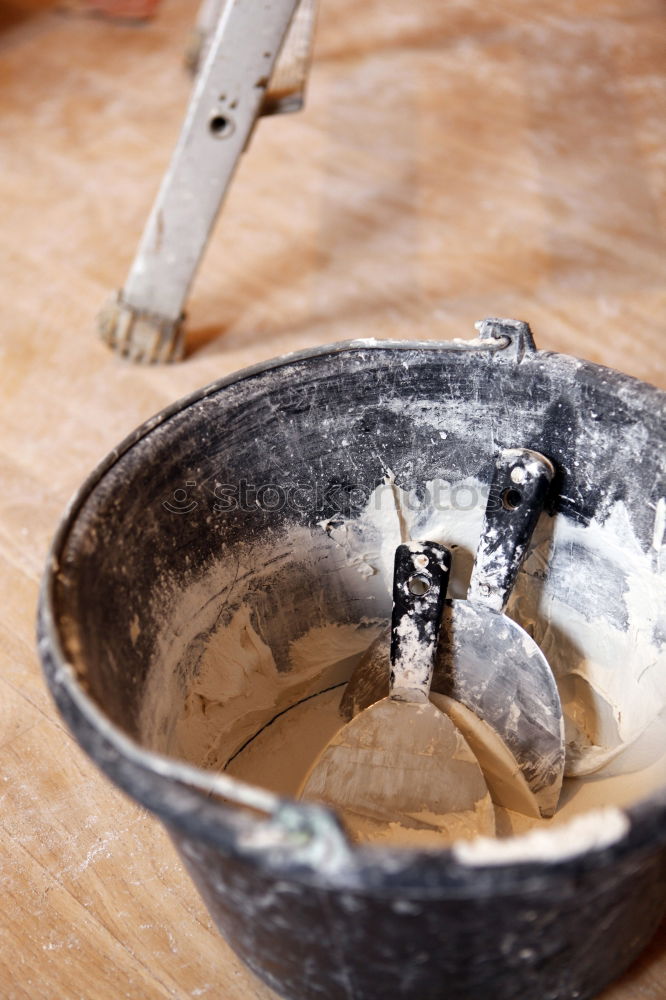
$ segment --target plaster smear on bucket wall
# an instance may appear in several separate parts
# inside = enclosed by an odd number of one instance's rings
[[[420,499],[400,489],[389,472],[358,519],[322,523],[320,532],[294,526],[283,538],[266,540],[266,552],[238,553],[234,566],[218,563],[202,581],[173,597],[171,626],[156,655],[144,705],[144,736],[152,746],[205,767],[220,768],[268,722],[300,701],[347,679],[357,661],[384,625],[389,614],[395,546],[411,537],[441,542],[455,550],[450,596],[465,597],[488,487],[473,478],[454,484],[431,481]],[[631,770],[636,800],[666,781],[666,761],[659,762],[665,743],[666,665],[659,639],[666,598],[666,577],[654,569],[659,552],[643,553],[621,503],[617,503],[604,522],[579,525],[562,516],[541,518],[507,610],[538,641],[558,678],[567,722],[568,774],[580,775],[604,769],[595,781],[594,808],[607,778]],[[277,565],[295,563],[295,553],[314,568],[325,559],[327,572],[337,572],[346,591],[372,607],[372,597],[379,616],[348,624],[325,621],[325,608],[309,630],[300,634],[295,620],[289,671],[278,671],[273,653],[254,626],[247,596],[276,572]],[[432,499],[452,489],[474,491],[480,501],[468,509],[443,508]],[[233,611],[222,623],[219,608],[226,602]]]
[[[367,596],[368,585],[322,532],[296,527],[280,539],[272,539],[262,552],[256,544],[236,548],[233,561],[219,561],[203,578],[183,592],[176,589],[170,600],[161,591],[160,602],[169,606],[167,629],[161,634],[147,683],[141,715],[141,730],[147,745],[203,767],[221,769],[240,747],[278,714],[307,697],[346,680],[366,648],[372,643],[385,623],[384,615],[349,623],[330,622],[326,608],[299,609],[285,617],[289,633],[289,670],[279,670],[273,651],[256,629],[248,594],[262,589],[283,567],[293,566],[294,574],[319,573],[325,560],[327,573],[335,573],[349,595]],[[311,628],[303,623],[310,616]]]

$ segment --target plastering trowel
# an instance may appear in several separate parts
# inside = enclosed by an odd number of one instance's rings
[[[492,801],[481,769],[464,737],[447,715],[431,704],[429,695],[450,568],[450,550],[436,544],[410,542],[396,548],[389,666],[387,662],[388,695],[359,713],[338,732],[320,754],[304,780],[299,796],[325,802],[339,808],[352,836],[358,827],[386,828],[389,840],[391,832],[408,830],[433,833],[443,842],[496,833]]]

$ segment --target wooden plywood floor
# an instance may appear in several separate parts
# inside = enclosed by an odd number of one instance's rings
[[[110,23],[55,4],[17,0],[0,4],[0,655],[0,875],[4,893],[0,916],[0,995],[11,1000],[196,997],[268,1000],[271,993],[246,973],[217,934],[157,823],[115,791],[78,750],[54,711],[39,674],[32,635],[38,582],[49,541],[66,500],[95,463],[134,426],[174,399],[225,373],[291,350],[353,337],[447,338],[473,336],[473,322],[489,314],[529,319],[540,347],[586,357],[666,388],[666,154],[664,40],[666,12],[660,0],[511,0],[323,1],[307,109],[302,114],[260,123],[191,296],[187,361],[171,368],[138,369],[113,357],[94,335],[94,316],[108,294],[122,283],[154,192],[176,137],[190,88],[181,60],[195,9],[183,0],[165,0],[157,20],[142,26]],[[659,1000],[666,991],[666,938],[663,932],[643,959],[603,1000]]]

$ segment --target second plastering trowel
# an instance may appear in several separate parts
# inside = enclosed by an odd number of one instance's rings
[[[431,848],[482,834],[493,837],[496,829],[493,805],[481,769],[465,739],[454,723],[428,700],[451,561],[449,549],[428,541],[421,543],[411,542],[398,546],[395,556],[390,652],[386,665],[387,695],[358,714],[336,733],[319,755],[302,784],[300,795],[338,808],[350,837],[360,841],[381,839],[384,843],[398,844],[426,837]]]
[[[520,448],[501,451],[497,458],[482,529],[466,600],[446,601],[442,629],[446,639],[440,646],[432,683],[432,691],[446,696],[453,705],[462,705],[494,738],[499,739],[516,761],[518,777],[527,787],[540,814],[547,818],[554,813],[560,794],[565,764],[564,727],[560,699],[554,676],[541,650],[527,632],[504,612],[555,471],[550,461],[534,450]],[[355,669],[341,701],[341,713],[348,719],[387,694],[389,635],[381,634]],[[464,731],[475,753],[474,731]]]

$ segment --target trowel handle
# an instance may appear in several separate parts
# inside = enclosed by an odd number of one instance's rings
[[[499,612],[503,611],[509,598],[545,500],[554,472],[553,464],[538,452],[523,448],[501,450],[497,458],[467,598]]]
[[[443,610],[451,565],[451,553],[446,547],[433,542],[410,542],[399,545],[395,554],[390,659],[390,698],[415,703],[428,702]]]

